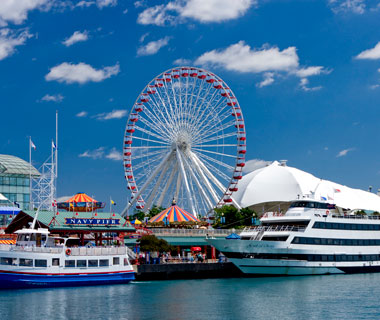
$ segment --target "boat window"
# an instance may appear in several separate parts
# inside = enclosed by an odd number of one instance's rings
[[[113,265],[119,265],[120,263],[120,258],[118,257],[114,257],[113,260]]]
[[[19,266],[20,264],[20,266],[33,267],[33,259],[28,259],[20,258]]]
[[[17,258],[7,258],[5,257],[0,259],[0,264],[3,265],[15,265],[13,266],[17,265]]]
[[[65,267],[70,268],[74,268],[75,266],[75,260],[66,260],[65,263]]]
[[[58,258],[53,258],[52,261],[52,266],[59,266],[60,264],[60,259]]]
[[[103,259],[99,260],[99,265],[100,267],[104,267],[109,266],[109,260],[107,259]]]
[[[87,267],[87,261],[85,260],[77,260],[77,267],[83,268]]]
[[[88,267],[98,267],[98,260],[88,260]]]
[[[36,241],[36,234],[31,234],[30,237],[30,241]]]
[[[47,267],[47,260],[43,259],[36,259],[35,262],[35,267]]]

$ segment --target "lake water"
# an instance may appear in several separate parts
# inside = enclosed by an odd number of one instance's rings
[[[134,282],[126,285],[68,288],[0,291],[0,319],[16,319],[20,320],[45,319],[193,319],[213,320],[218,319],[364,319],[380,319],[380,274],[359,274],[357,275],[340,275],[276,278],[249,278],[197,280]]]

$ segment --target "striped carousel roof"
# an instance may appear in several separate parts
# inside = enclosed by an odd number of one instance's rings
[[[159,222],[163,221],[166,222],[166,217],[168,222],[172,223],[173,222],[190,222],[192,221],[199,222],[199,220],[191,214],[177,206],[178,205],[172,205],[172,206],[164,210],[160,213],[153,217],[149,220],[149,223]]]
[[[97,201],[86,194],[84,193],[78,193],[69,199],[64,202],[67,202],[69,203],[74,202],[76,203],[81,202],[97,202]]]

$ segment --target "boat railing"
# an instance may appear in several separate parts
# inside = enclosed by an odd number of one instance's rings
[[[73,256],[91,256],[110,255],[123,255],[127,253],[126,247],[117,247],[111,246],[109,247],[76,247],[70,248],[72,257]]]
[[[231,229],[185,229],[177,228],[179,229],[171,228],[155,228],[150,230],[154,231],[153,232],[153,234],[163,236],[163,235],[172,236],[223,236],[227,236],[231,234],[231,233],[235,233],[237,234],[241,232],[241,230]]]
[[[243,229],[243,232],[248,232],[250,233],[255,232],[259,233],[268,232],[304,232],[307,228],[302,226],[284,225],[276,225],[274,226],[254,226]]]
[[[29,252],[48,253],[56,253],[58,254],[62,252],[63,251],[63,247],[48,247],[28,246],[23,246],[11,245],[8,251],[16,251]]]

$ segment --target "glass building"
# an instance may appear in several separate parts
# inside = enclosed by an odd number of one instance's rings
[[[0,193],[4,195],[10,201],[19,205],[20,209],[29,209],[30,199],[30,173],[33,179],[41,175],[37,170],[27,162],[17,157],[10,155],[0,155]]]

